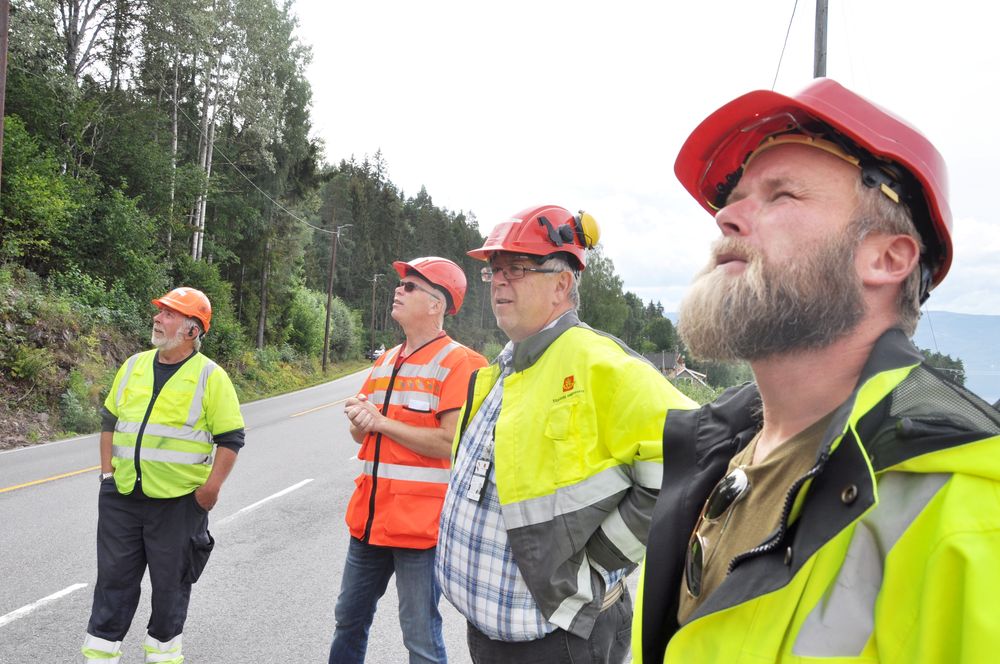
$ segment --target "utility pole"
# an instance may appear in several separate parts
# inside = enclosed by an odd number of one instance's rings
[[[827,39],[828,7],[828,0],[817,0],[816,9],[814,51],[814,78],[825,77],[826,73]]]
[[[6,78],[8,43],[9,21],[9,0],[0,0],[0,172],[2,168],[5,101]]]
[[[376,283],[378,278],[386,276],[383,273],[379,273],[372,276],[372,285],[371,322],[371,336],[370,351],[374,351],[375,326],[374,328],[375,320],[375,305]]]
[[[322,369],[325,374],[328,361],[330,329],[333,283],[335,272],[335,267],[339,237],[342,230],[352,226],[352,224],[345,224],[335,227],[335,231],[331,235],[331,252],[328,272],[327,289],[326,316],[323,348],[322,361]],[[331,225],[335,225],[335,216],[331,212]]]

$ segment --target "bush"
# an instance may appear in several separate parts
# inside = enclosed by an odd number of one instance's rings
[[[51,353],[47,349],[23,346],[17,350],[11,368],[12,375],[16,378],[33,383],[50,380],[55,374],[55,363]]]
[[[722,392],[724,388],[707,387],[699,383],[685,379],[670,381],[679,391],[687,396],[701,405],[714,401]]]
[[[331,309],[330,340],[330,352],[333,357],[342,360],[359,357],[364,344],[362,337],[364,330],[361,321],[361,313],[348,307],[339,297],[334,297]]]
[[[294,292],[288,315],[289,320],[287,334],[288,343],[293,347],[306,356],[316,356],[321,355],[323,342],[326,316],[325,309],[325,296],[315,291],[310,290],[304,287],[299,287]]]
[[[68,432],[86,433],[96,431],[100,425],[100,416],[97,409],[91,401],[91,392],[90,387],[80,371],[75,368],[70,371],[66,391],[60,396],[61,422],[62,428]]]
[[[246,337],[235,316],[232,302],[231,285],[222,279],[216,266],[205,262],[195,261],[186,255],[178,258],[172,275],[174,279],[170,287],[189,286],[203,291],[210,300],[212,307],[212,322],[202,350],[206,355],[224,366],[237,362],[241,358],[248,347]]]
[[[492,362],[500,353],[503,349],[504,345],[496,342],[488,342],[484,345],[482,353],[487,360]]]

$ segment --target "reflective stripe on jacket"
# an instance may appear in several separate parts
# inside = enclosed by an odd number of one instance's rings
[[[811,472],[790,489],[781,525],[760,546],[731,560],[729,575],[682,627],[676,623],[686,544],[706,496],[737,449],[747,444],[758,426],[759,395],[753,385],[732,389],[714,403],[666,424],[663,455],[675,461],[666,467],[637,598],[632,647],[636,662],[904,662],[911,663],[991,661],[1000,647],[1000,565],[1000,413],[973,394],[946,381],[921,362],[923,358],[899,330],[890,330],[878,340],[852,396],[836,410]]]
[[[214,456],[213,435],[243,428],[244,424],[235,391],[226,372],[199,352],[191,357],[166,381],[158,395],[153,394],[155,349],[133,356],[120,368],[105,402],[107,409],[118,418],[113,437],[112,461],[118,491],[123,494],[132,494],[138,476],[144,495],[155,498],[171,498],[188,494],[206,481],[210,473]],[[137,451],[136,442],[142,438]]]
[[[568,313],[552,327],[514,346],[514,372],[504,379],[501,408],[495,431],[495,472],[498,496],[514,560],[542,614],[552,623],[586,639],[599,612],[605,588],[594,563],[609,571],[632,568],[642,559],[650,519],[662,475],[661,436],[668,410],[693,408],[695,404],[676,390],[655,368],[616,339],[581,324],[575,313]],[[496,364],[477,372],[455,441],[455,454],[460,454],[461,433],[500,375]]]
[[[450,460],[424,456],[380,433],[369,433],[362,442],[357,456],[363,463],[362,473],[355,479],[356,489],[349,502],[345,519],[353,537],[374,545],[419,549],[427,549],[436,546],[440,514],[450,474]],[[460,408],[472,370],[487,364],[481,355],[443,335],[414,351],[396,368],[396,361],[402,346],[394,347],[378,358],[362,390],[381,413],[390,419],[415,427],[439,427],[439,413]]]

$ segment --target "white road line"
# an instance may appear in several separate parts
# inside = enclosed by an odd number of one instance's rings
[[[239,516],[257,509],[265,503],[271,500],[282,496],[298,489],[313,481],[313,477],[302,481],[294,485],[265,498],[242,509],[231,515],[216,522],[216,525],[220,525],[232,520]]]
[[[0,617],[0,627],[25,616],[44,605],[87,586],[87,583],[77,583],[28,605],[27,605]]]

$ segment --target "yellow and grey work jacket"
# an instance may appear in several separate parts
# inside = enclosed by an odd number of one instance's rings
[[[155,349],[134,355],[119,369],[104,405],[117,419],[113,436],[113,464],[117,489],[121,494],[131,494],[139,481],[144,495],[155,498],[170,498],[186,495],[205,483],[210,474],[214,457],[213,435],[241,429],[244,425],[235,391],[226,372],[199,352],[189,358],[163,386],[158,394],[153,395]]]
[[[617,339],[587,327],[571,311],[555,325],[514,346],[513,372],[504,379],[501,407],[495,430],[494,461],[497,493],[513,557],[541,613],[552,623],[584,638],[590,635],[606,589],[595,564],[609,571],[634,568],[643,556],[649,521],[662,476],[661,439],[665,414],[676,408],[693,408],[696,404],[677,391],[656,369]],[[455,455],[461,454],[460,443],[464,430],[499,377],[500,366],[493,364],[474,373],[454,444]]]
[[[758,427],[759,395],[754,385],[732,389],[702,409],[667,419],[664,435],[664,479],[653,520],[633,627],[634,662],[818,663],[877,662],[921,663],[994,661],[1000,641],[1000,413],[972,393],[939,377],[900,330],[889,330],[878,340],[852,395],[835,411],[811,470],[791,484],[777,528],[760,545],[732,559],[724,582],[703,601],[684,625],[678,626],[677,613],[687,543],[706,497],[736,451],[749,443]]]

